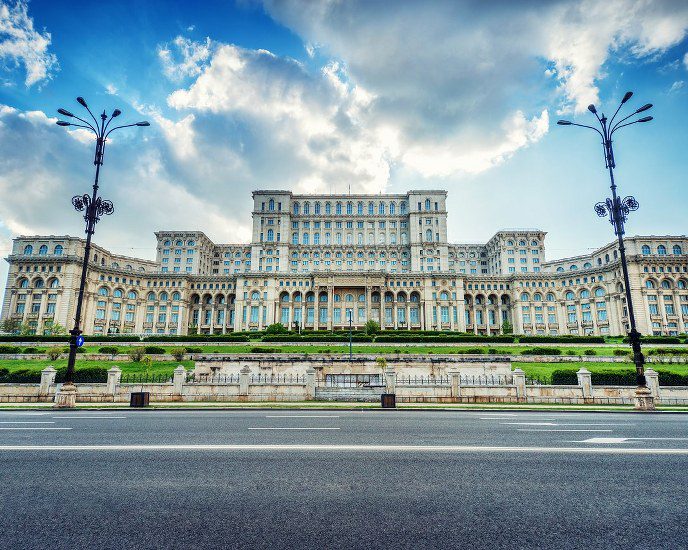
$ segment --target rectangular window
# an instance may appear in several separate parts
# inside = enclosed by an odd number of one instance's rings
[[[251,306],[250,321],[252,323],[258,323],[259,317],[259,307],[257,306]]]
[[[325,325],[323,324],[327,324],[327,308],[322,306],[319,310],[319,323]]]
[[[341,324],[341,308],[334,308],[333,311],[333,323],[336,324]]]
[[[447,306],[441,306],[441,321],[444,325],[449,323],[449,307]]]

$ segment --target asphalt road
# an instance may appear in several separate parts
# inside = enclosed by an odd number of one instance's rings
[[[512,412],[309,411],[82,411],[0,412],[0,548],[627,548],[688,548],[688,415],[671,414]]]

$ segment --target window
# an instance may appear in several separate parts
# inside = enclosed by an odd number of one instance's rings
[[[680,255],[682,254],[682,250],[681,246],[677,245],[674,245],[673,248],[673,254],[676,255]]]
[[[33,253],[33,249],[32,245],[26,245],[24,248],[24,255],[30,255]]]
[[[647,245],[643,245],[641,250],[643,255],[649,255],[651,254],[651,250],[649,246]]]
[[[667,251],[665,246],[663,245],[659,245],[657,248],[657,254],[660,255],[666,255]]]
[[[58,255],[58,256],[63,254],[63,249],[62,245],[56,245],[54,249],[54,255]]]

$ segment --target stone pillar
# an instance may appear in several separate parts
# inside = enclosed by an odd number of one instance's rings
[[[54,408],[74,408],[76,405],[76,399],[77,391],[76,386],[73,384],[63,384],[55,394]]]
[[[179,365],[174,371],[173,378],[173,395],[181,396],[183,391],[183,387],[186,379],[186,371],[183,365]]]
[[[116,366],[114,366],[108,370],[107,375],[107,380],[106,391],[108,395],[116,396],[117,388],[120,383],[122,371]]]
[[[460,373],[460,371],[456,370],[449,371],[451,387],[451,398],[460,398],[461,396]]]
[[[659,384],[658,373],[652,369],[647,368],[645,371],[647,386],[650,391],[653,398],[658,399],[659,397]]]
[[[391,365],[387,365],[385,371],[385,375],[386,393],[391,394],[395,394],[396,390],[396,372],[395,367]]]
[[[516,388],[516,392],[518,400],[525,400],[526,396],[526,378],[525,373],[521,368],[516,368],[513,372],[513,382]]]
[[[581,368],[577,373],[578,384],[581,389],[583,398],[586,399],[590,399],[593,397],[593,393],[591,379],[591,372],[584,368]]]
[[[41,377],[39,391],[39,395],[43,396],[49,394],[50,388],[55,382],[56,373],[56,369],[52,366],[48,366],[41,371]]]
[[[239,380],[239,386],[240,384],[239,393],[240,396],[248,396],[249,390],[249,380],[250,370],[248,366],[244,366],[240,371]]]
[[[315,369],[311,366],[309,366],[306,371],[306,400],[315,400],[316,380],[316,373]]]

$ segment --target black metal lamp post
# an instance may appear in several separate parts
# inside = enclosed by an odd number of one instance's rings
[[[349,314],[349,355],[350,363],[352,360],[352,325],[353,309]]]
[[[619,106],[609,121],[603,113],[599,115],[594,105],[589,105],[588,109],[597,119],[600,129],[587,125],[579,124],[565,120],[559,120],[557,124],[564,126],[577,126],[591,129],[598,133],[602,139],[605,165],[609,172],[612,197],[595,205],[595,211],[600,218],[608,216],[618,240],[628,315],[630,323],[629,339],[633,352],[633,358],[636,368],[637,387],[636,392],[636,409],[643,410],[649,410],[654,409],[654,401],[648,388],[644,371],[644,357],[641,350],[641,336],[636,327],[623,236],[625,232],[624,225],[630,212],[639,209],[639,204],[633,196],[628,196],[622,199],[617,195],[617,188],[614,178],[615,163],[612,137],[619,129],[638,123],[644,123],[652,120],[653,116],[646,116],[627,122],[626,121],[638,114],[650,109],[653,105],[648,103],[637,109],[631,114],[613,123],[623,105],[632,97],[633,92],[628,91],[624,96]]]
[[[96,140],[94,163],[96,168],[92,194],[77,195],[72,198],[72,203],[76,210],[85,213],[83,217],[86,223],[86,242],[76,309],[74,326],[70,331],[68,364],[64,382],[61,392],[61,396],[56,402],[56,406],[71,407],[75,405],[76,389],[73,383],[74,372],[77,348],[77,339],[82,333],[80,327],[83,298],[90,255],[91,241],[96,225],[102,215],[111,215],[114,211],[114,206],[111,201],[105,200],[98,196],[100,167],[103,163],[105,145],[108,137],[113,131],[123,128],[135,126],[147,126],[151,125],[145,121],[108,128],[112,121],[122,113],[119,109],[115,109],[109,118],[105,111],[99,116],[100,122],[95,117],[82,97],[78,97],[77,102],[85,108],[93,120],[93,124],[62,108],[58,109],[58,113],[64,116],[78,120],[81,124],[61,120],[56,122],[60,126],[72,126],[90,130],[94,133]]]

